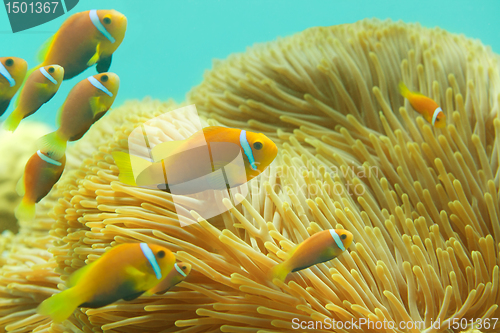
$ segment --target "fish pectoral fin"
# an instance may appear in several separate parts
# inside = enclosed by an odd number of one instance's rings
[[[89,67],[92,66],[99,61],[100,55],[100,43],[98,43],[96,48],[96,52],[87,63],[88,68]]]
[[[19,180],[16,186],[16,191],[19,196],[24,196],[25,194],[24,178],[24,174]]]
[[[105,104],[101,103],[101,98],[99,97],[93,97],[89,99],[89,101],[90,105],[93,112],[94,116],[107,111],[107,108]]]
[[[102,59],[97,62],[96,71],[99,73],[107,72],[109,69],[111,65],[112,59],[112,55],[109,55],[111,56]]]
[[[134,300],[135,299],[142,295],[144,292],[145,291],[140,291],[138,292],[137,292],[133,294],[123,297],[123,300],[128,301]]]
[[[48,88],[48,84],[38,83],[36,83],[34,84],[37,89],[42,90],[42,89],[44,90]]]
[[[129,265],[128,264],[125,268],[125,273],[129,276],[133,278],[134,280],[139,281],[145,278],[147,274],[139,270],[133,266]],[[141,291],[140,294],[141,294],[145,291]],[[136,296],[137,297],[140,295]]]

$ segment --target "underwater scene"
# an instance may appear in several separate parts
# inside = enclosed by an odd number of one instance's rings
[[[0,19],[0,332],[105,333],[280,333],[303,332],[372,333],[500,333],[500,0],[389,1],[279,0],[154,0],[148,1],[116,0],[4,0]]]

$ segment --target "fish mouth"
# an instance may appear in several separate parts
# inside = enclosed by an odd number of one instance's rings
[[[122,28],[126,28],[128,23],[127,17],[126,16],[122,14],[120,17],[120,25]]]
[[[272,162],[277,156],[278,152],[278,147],[275,145],[271,153],[272,157],[272,161],[271,159]]]

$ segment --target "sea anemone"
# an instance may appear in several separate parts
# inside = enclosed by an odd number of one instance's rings
[[[0,310],[10,314],[0,320],[0,330],[27,332],[23,327],[39,325],[36,332],[291,332],[302,322],[300,331],[327,332],[333,329],[318,328],[319,323],[371,322],[358,329],[336,329],[340,332],[379,332],[378,326],[393,323],[395,332],[436,332],[449,329],[450,324],[482,320],[485,332],[493,328],[486,319],[500,317],[499,268],[500,210],[499,196],[500,122],[498,115],[500,99],[499,57],[478,41],[417,25],[367,19],[353,24],[308,29],[302,33],[252,48],[215,64],[201,85],[190,91],[187,102],[196,104],[206,126],[218,124],[261,131],[280,144],[280,154],[266,172],[249,183],[250,194],[234,207],[228,199],[222,201],[229,211],[207,221],[192,210],[194,224],[181,228],[169,193],[121,184],[111,152],[128,148],[128,136],[137,125],[157,116],[161,117],[149,129],[158,133],[158,141],[187,138],[193,132],[192,119],[175,117],[166,112],[180,106],[155,101],[129,102],[98,122],[83,139],[67,151],[73,162],[44,204],[53,222],[46,240],[54,239],[53,248],[44,242],[29,245],[22,243],[10,253],[10,265],[0,269]],[[79,309],[63,324],[54,324],[34,312],[35,304],[57,284],[61,290],[70,273],[99,257],[109,247],[120,243],[141,241],[160,244],[175,252],[177,259],[190,263],[193,268],[186,280],[164,295],[142,297],[130,302],[121,301],[98,309]],[[353,232],[355,244],[336,259],[289,275],[285,283],[268,279],[269,268],[287,258],[287,251],[311,235],[327,228],[343,228]],[[432,128],[396,91],[400,79],[412,89],[432,97],[443,107],[449,125],[443,129]],[[39,213],[35,222],[44,219]]]

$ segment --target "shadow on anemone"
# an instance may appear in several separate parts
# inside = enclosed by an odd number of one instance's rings
[[[296,35],[250,48],[247,52],[216,63],[201,85],[189,92],[188,98],[208,120],[205,124],[221,124],[261,131],[281,144],[280,155],[261,177],[250,182],[250,193],[239,207],[223,201],[229,210],[212,223],[203,220],[187,229],[179,226],[169,193],[130,187],[119,182],[111,151],[127,148],[127,136],[137,124],[177,106],[153,101],[129,102],[104,118],[68,152],[73,163],[44,204],[53,222],[46,239],[55,241],[48,261],[47,243],[24,245],[9,254],[10,264],[1,269],[0,329],[28,332],[22,328],[38,326],[35,332],[271,332],[291,332],[293,317],[301,321],[319,321],[329,318],[340,321],[367,319],[374,321],[423,322],[423,328],[411,332],[438,332],[429,325],[439,317],[443,329],[454,318],[498,318],[500,217],[499,191],[500,121],[497,117],[500,97],[499,57],[478,41],[413,24],[365,20],[353,24],[309,29]],[[33,313],[37,302],[57,287],[62,288],[70,273],[97,258],[110,246],[140,240],[164,245],[193,266],[192,274],[168,294],[120,302],[98,309],[79,309],[67,322],[55,325]],[[267,269],[286,258],[288,250],[312,234],[326,228],[346,228],[354,234],[355,244],[339,258],[290,275],[285,284],[273,285],[266,277]],[[430,95],[441,104],[449,122],[445,129],[433,129],[398,95],[397,84],[402,78],[411,89]],[[194,131],[189,119],[174,119],[167,114],[157,125],[160,141],[187,137]],[[44,218],[39,214],[32,228]],[[33,232],[27,224],[21,232]],[[24,252],[35,251],[30,258]],[[377,332],[366,327],[363,332]]]

